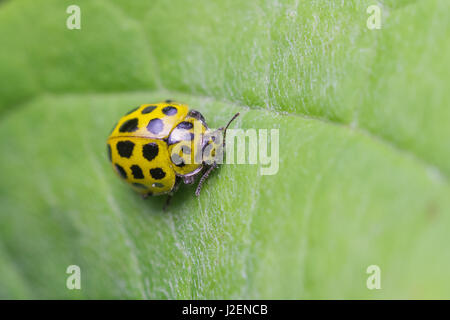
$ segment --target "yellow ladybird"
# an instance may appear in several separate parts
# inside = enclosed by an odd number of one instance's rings
[[[126,181],[138,192],[144,196],[169,194],[167,204],[181,182],[192,184],[198,176],[202,174],[196,193],[198,197],[203,182],[217,165],[215,160],[218,153],[223,153],[224,135],[228,126],[239,114],[235,115],[224,129],[210,130],[200,112],[191,109],[185,104],[167,100],[163,102],[152,104],[144,104],[132,110],[120,119],[108,138],[107,143],[108,155],[113,167],[120,177]]]

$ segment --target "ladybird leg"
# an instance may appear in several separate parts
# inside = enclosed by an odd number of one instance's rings
[[[217,168],[217,164],[214,162],[207,170],[202,176],[200,179],[199,183],[195,192],[195,195],[198,197],[200,194],[202,187],[202,186],[204,182],[208,177],[212,171],[216,168]]]
[[[181,178],[177,176],[176,179],[175,184],[171,192],[171,194],[174,194],[179,188],[182,182],[182,178]]]
[[[163,211],[166,211],[170,203],[174,193],[176,192],[181,184],[182,180],[180,177],[176,177],[176,181],[174,186],[171,192],[172,193],[169,193],[165,203],[163,207]]]
[[[163,207],[163,210],[164,212],[168,210],[167,209],[170,203],[173,196],[172,194],[169,194],[167,197],[166,201]]]
[[[195,176],[190,176],[188,177],[183,177],[183,180],[184,184],[191,184],[195,182]]]

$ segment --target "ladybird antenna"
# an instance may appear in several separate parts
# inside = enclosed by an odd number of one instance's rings
[[[200,179],[200,180],[196,189],[195,194],[198,197],[200,194],[203,184],[213,170],[218,166],[216,162],[213,162],[213,163],[206,171]],[[231,119],[227,124],[225,128],[219,128],[218,131],[223,130],[223,148],[225,148],[226,134],[226,132],[231,123],[241,114],[238,111]]]
[[[226,132],[231,123],[241,114],[239,112],[235,114],[228,123],[224,129],[223,138],[223,143],[225,146],[226,136]]]

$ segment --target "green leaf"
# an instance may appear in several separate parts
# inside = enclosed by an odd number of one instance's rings
[[[447,249],[450,206],[450,126],[449,95],[447,87],[450,79],[449,5],[447,0],[383,2],[381,30],[366,29],[367,7],[375,1],[270,2],[266,1],[195,1],[195,5],[180,1],[52,1],[8,1],[0,5],[0,146],[2,153],[0,160],[0,298],[219,298],[449,298],[450,253]],[[162,212],[163,196],[143,200],[114,175],[106,155],[105,142],[111,128],[124,113],[136,105],[170,98],[182,101],[201,111],[211,127],[222,127],[235,112],[242,112],[232,127],[246,129],[279,129],[279,172],[274,175],[260,175],[260,165],[223,165],[208,179],[199,198],[194,197],[194,186],[181,186],[167,212]],[[66,29],[67,7],[75,2],[81,7],[81,30]],[[75,264],[81,267],[81,290],[66,289],[66,268]],[[381,268],[381,290],[369,290],[366,286],[370,264]]]

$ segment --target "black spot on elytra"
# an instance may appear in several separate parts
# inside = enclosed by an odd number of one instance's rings
[[[147,186],[140,183],[135,183],[137,182],[131,184],[134,186],[142,189],[147,189]]]
[[[132,165],[130,168],[132,172],[133,177],[136,179],[143,179],[144,177],[142,170],[138,165]]]
[[[168,106],[164,108],[163,107],[162,111],[165,115],[170,116],[175,115],[177,112],[177,108],[172,106]]]
[[[166,174],[162,169],[163,168],[153,168],[151,169],[150,170],[150,174],[154,179],[159,180],[164,178]]]
[[[126,170],[125,172],[124,168],[117,164],[115,164],[115,166],[117,170],[117,171],[123,179],[126,179],[127,177]]]
[[[149,143],[143,146],[143,155],[148,161],[152,161],[158,154],[159,150],[158,145],[155,143]]]
[[[138,128],[138,120],[137,118],[133,118],[124,122],[119,129],[119,132],[133,132],[137,130]]]
[[[142,114],[146,114],[150,113],[156,109],[157,107],[153,105],[152,106],[148,106],[144,108],[141,112]]]
[[[152,133],[154,134],[158,134],[163,131],[164,125],[162,120],[158,118],[153,118],[155,119],[150,120],[147,126],[147,130]]]
[[[177,128],[182,129],[188,130],[193,128],[193,124],[190,122],[184,121],[182,122],[177,125]]]
[[[112,159],[112,155],[111,148],[109,144],[107,144],[107,152],[109,161],[113,160]]]
[[[164,186],[165,185],[157,182],[155,183],[154,184],[153,182],[152,187],[163,188]]]
[[[139,107],[137,107],[133,109],[126,113],[125,115],[128,115],[136,111]]]
[[[117,150],[120,156],[126,158],[130,158],[133,152],[134,147],[135,145],[133,142],[129,141],[119,141],[116,146],[117,148]]]

